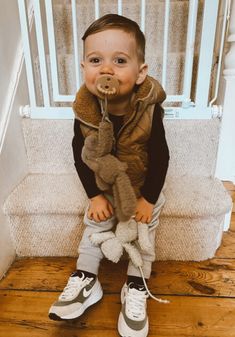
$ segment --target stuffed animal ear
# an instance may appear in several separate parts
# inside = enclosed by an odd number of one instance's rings
[[[133,215],[135,213],[136,207],[136,197],[128,176],[127,176],[125,172],[118,174],[115,183],[113,186],[113,191],[114,197],[115,207],[117,218],[121,221],[126,221],[130,219]]]

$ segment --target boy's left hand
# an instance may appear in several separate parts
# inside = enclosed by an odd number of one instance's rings
[[[152,219],[152,216],[154,205],[148,202],[144,197],[139,197],[141,198],[137,199],[137,203],[135,216],[135,220],[138,222],[146,223],[150,223]]]

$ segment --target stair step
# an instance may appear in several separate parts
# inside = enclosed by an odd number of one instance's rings
[[[11,225],[13,239],[18,256],[76,256],[78,243],[81,239],[83,228],[83,216],[87,202],[87,198],[79,180],[77,176],[72,174],[52,175],[34,175],[27,176],[8,198],[4,206],[4,211],[9,217]],[[160,217],[160,223],[157,229],[156,238],[157,260],[193,260],[198,261],[213,257],[221,241],[224,215],[231,207],[231,199],[219,180],[200,176],[185,176],[168,178],[165,191],[166,203]]]
[[[86,194],[77,174],[29,174],[14,190],[13,192],[9,197],[5,205],[8,214],[22,216],[26,214],[61,214],[66,215],[68,214],[83,215],[87,204],[87,199]]]
[[[219,138],[220,122],[217,118],[209,120],[164,120],[167,140],[170,151],[170,163],[168,175],[182,175],[187,174],[209,176],[213,175],[214,171],[218,142]],[[27,153],[28,158],[29,172],[34,173],[56,174],[63,173],[75,173],[71,142],[73,137],[73,120],[39,120],[23,119],[22,123]]]
[[[22,119],[22,126],[24,137],[28,161],[29,171],[31,173],[49,173],[53,174],[72,173],[75,171],[72,150],[73,126],[73,120],[42,120]]]

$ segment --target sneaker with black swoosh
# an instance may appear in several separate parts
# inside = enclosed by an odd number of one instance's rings
[[[122,306],[118,321],[118,330],[119,334],[123,337],[147,337],[149,328],[148,318],[146,308],[147,310],[147,301],[148,295],[144,287],[141,289],[137,289],[133,287],[133,284],[124,284],[121,293],[121,300]]]
[[[82,315],[86,309],[100,300],[103,296],[103,292],[100,283],[97,278],[92,278],[87,277],[82,273],[74,272],[70,277],[66,286],[56,302],[52,305],[49,311],[49,318],[55,320],[67,320],[74,319]]]

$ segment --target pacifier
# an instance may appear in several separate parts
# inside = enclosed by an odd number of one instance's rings
[[[119,84],[118,80],[114,77],[110,75],[102,75],[97,79],[96,83],[96,87],[98,91],[101,95],[105,97],[109,96],[109,97],[117,95],[119,91]]]

